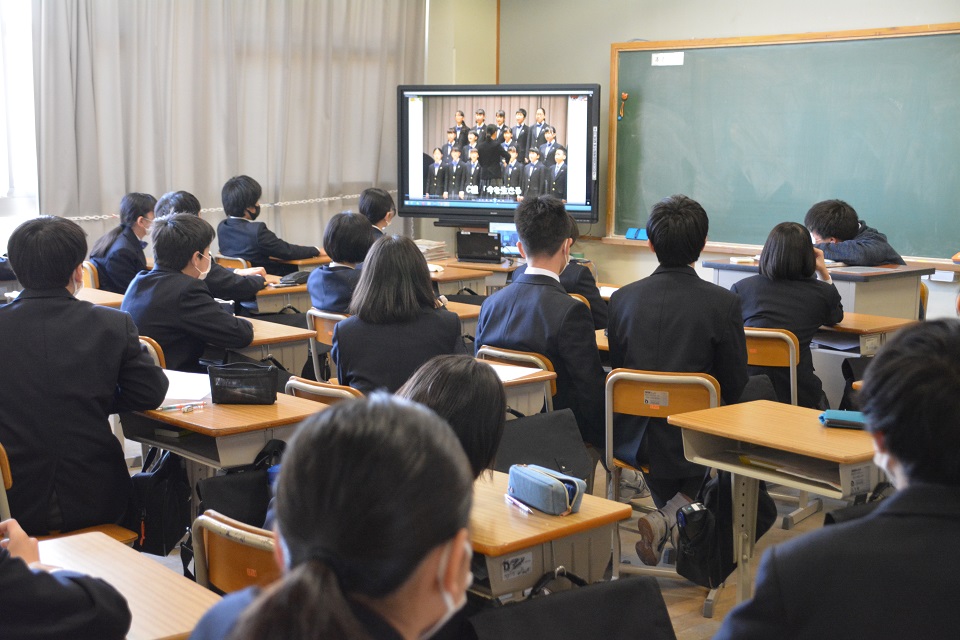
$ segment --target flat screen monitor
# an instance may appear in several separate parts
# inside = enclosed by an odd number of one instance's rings
[[[402,216],[433,217],[450,224],[468,225],[511,220],[518,201],[550,192],[565,201],[567,210],[578,222],[596,223],[599,215],[599,148],[598,144],[600,85],[490,85],[398,86],[399,177],[398,213]],[[496,132],[488,138],[490,125],[496,126]],[[513,146],[517,158],[508,163]],[[490,144],[494,140],[501,151]],[[452,147],[459,148],[459,158]]]
[[[489,232],[500,234],[501,248],[501,254],[505,257],[521,257],[517,246],[518,236],[515,223],[495,222],[489,223]]]

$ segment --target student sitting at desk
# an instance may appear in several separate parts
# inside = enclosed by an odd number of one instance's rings
[[[886,236],[859,219],[853,207],[841,200],[829,200],[815,203],[804,217],[804,225],[810,232],[817,247],[823,251],[826,259],[844,263],[853,266],[873,266],[885,264],[906,264],[901,256],[888,244]]]
[[[598,352],[593,321],[586,306],[568,295],[561,284],[559,274],[569,262],[569,250],[572,243],[569,217],[562,202],[553,196],[541,196],[523,202],[516,210],[515,218],[519,239],[518,246],[527,263],[526,271],[511,284],[484,300],[478,320],[475,345],[477,349],[484,345],[541,354],[551,360],[556,372],[556,393],[553,403],[555,409],[569,408],[573,411],[584,440],[598,447],[604,444],[604,375]]]
[[[654,204],[646,225],[649,246],[656,253],[660,266],[648,277],[620,288],[610,298],[608,334],[611,366],[651,371],[705,373],[712,375],[719,383],[723,401],[729,404],[738,401],[747,383],[747,356],[740,301],[736,295],[723,288],[700,279],[693,267],[706,243],[709,223],[706,212],[699,203],[683,195],[675,195]],[[676,511],[697,495],[705,469],[685,459],[680,429],[667,424],[665,420],[617,414],[614,425],[614,451],[617,458],[637,467],[646,466],[649,470],[645,477],[658,510],[638,520],[641,539],[635,546],[640,560],[647,565],[657,565],[663,544],[676,522]]]
[[[168,385],[166,377],[140,345],[137,329],[129,316],[117,310],[78,300],[74,296],[83,286],[82,265],[87,248],[84,232],[76,223],[60,217],[40,216],[18,226],[8,242],[9,259],[24,288],[16,300],[0,308],[0,362],[3,369],[3,400],[0,404],[0,442],[6,449],[15,481],[8,493],[10,511],[31,535],[44,535],[51,531],[70,531],[90,526],[122,522],[133,490],[121,446],[107,420],[112,413],[156,408],[163,401]]]
[[[715,639],[928,638],[947,637],[956,626],[956,613],[960,600],[956,571],[960,563],[960,467],[960,322],[951,319],[920,323],[902,330],[880,350],[867,370],[859,400],[875,450],[874,461],[899,489],[865,517],[814,531],[768,549],[758,568],[754,597],[731,611]]]
[[[109,231],[94,244],[90,252],[90,260],[97,268],[100,289],[121,294],[125,293],[129,283],[137,273],[147,268],[143,240],[149,233],[154,217],[154,208],[157,201],[152,195],[141,193],[129,193],[123,197],[120,207],[120,225]]]
[[[602,298],[591,270],[581,260],[570,259],[559,275],[561,284],[568,294],[578,294],[583,296],[589,303],[595,329],[605,329],[607,325],[607,302]],[[571,246],[576,243],[579,238],[579,229],[573,217],[569,215]],[[511,281],[517,278],[525,273],[527,265],[522,263],[511,275]]]
[[[297,271],[296,266],[279,263],[274,260],[291,260],[311,258],[324,255],[319,247],[297,245],[286,242],[278,237],[262,222],[255,222],[260,213],[259,201],[262,194],[260,183],[248,176],[242,175],[231,178],[224,184],[221,194],[224,211],[228,217],[218,225],[219,247],[222,255],[244,259],[254,266],[264,267],[269,274],[283,275]]]
[[[449,426],[429,410],[404,400],[379,395],[372,398],[340,403],[305,420],[288,446],[276,488],[277,522],[275,530],[277,560],[286,575],[263,592],[251,588],[228,595],[202,618],[191,636],[191,640],[282,638],[346,638],[403,639],[427,638],[444,625],[466,602],[466,590],[472,582],[470,567],[472,552],[466,529],[472,501],[472,480],[466,458]]]
[[[380,389],[394,392],[426,361],[437,355],[465,353],[458,315],[437,306],[426,261],[414,241],[401,235],[383,236],[374,244],[367,257],[349,308],[350,317],[337,323],[334,331],[332,355],[337,367],[337,377],[340,384],[351,386],[365,393]]]
[[[326,226],[323,242],[332,262],[311,272],[307,284],[313,307],[325,311],[346,314],[354,291],[360,279],[361,266],[373,242],[368,221],[364,216],[349,212],[342,212],[334,215]]]
[[[205,220],[190,214],[176,214],[155,220],[153,234],[156,263],[152,271],[141,273],[133,280],[120,308],[130,314],[142,333],[156,340],[164,351],[167,368],[187,372],[204,372],[199,360],[207,344],[227,348],[243,348],[253,340],[253,329],[248,321],[234,316],[215,300],[202,281],[211,270],[213,261],[209,248],[215,235],[213,229]]]
[[[843,319],[843,310],[840,296],[824,263],[823,252],[812,245],[809,233],[801,224],[791,222],[777,224],[768,236],[760,257],[760,274],[739,281],[733,284],[730,290],[740,296],[744,325],[748,327],[787,329],[797,337],[800,348],[797,370],[797,396],[799,406],[824,409],[829,408],[821,383],[814,370],[810,349],[811,340],[821,325],[834,325]],[[790,373],[785,367],[751,367],[750,374],[765,374],[771,379],[780,402],[791,403]],[[815,272],[820,279],[813,278]]]
[[[266,270],[262,267],[252,267],[244,269],[228,269],[214,262],[204,282],[213,297],[238,302],[252,302],[256,300],[256,294],[266,286]],[[156,204],[156,218],[178,213],[185,213],[200,216],[201,205],[194,195],[185,191],[177,191],[164,194]]]
[[[358,206],[360,214],[366,217],[370,225],[372,225],[371,233],[372,243],[384,235],[384,230],[396,216],[396,206],[392,197],[389,193],[382,189],[370,187],[361,192]]]
[[[0,619],[2,623],[2,637],[8,640],[17,640],[47,638],[96,638],[104,640],[122,640],[130,628],[131,616],[126,600],[112,586],[100,579],[41,564],[37,539],[28,536],[14,519],[0,522],[0,599]]]
[[[506,408],[506,397],[503,385],[494,369],[487,364],[467,355],[445,355],[435,357],[420,367],[397,392],[397,396],[421,403],[431,409],[451,425],[468,457],[474,478],[479,477],[484,470],[491,468],[505,428]]]

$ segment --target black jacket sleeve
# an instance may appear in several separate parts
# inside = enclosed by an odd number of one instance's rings
[[[126,324],[126,344],[119,373],[113,407],[111,413],[149,409],[154,409],[162,403],[169,385],[169,381],[161,368],[156,365],[150,356],[140,344],[137,329],[130,314],[123,314]]]
[[[197,280],[195,284],[184,289],[181,294],[179,302],[180,319],[188,333],[211,345],[228,348],[240,348],[248,346],[253,338],[253,329],[250,323],[227,312],[216,302],[201,281]]]
[[[290,260],[311,258],[319,256],[319,251],[316,247],[291,244],[281,239],[263,224],[260,224],[257,233],[257,241],[260,249],[270,257],[282,260]]]
[[[236,274],[233,270],[225,268],[215,262],[204,282],[213,297],[226,300],[243,301],[250,301],[255,300],[257,293],[266,286],[266,281],[262,276],[256,275],[241,276]]]

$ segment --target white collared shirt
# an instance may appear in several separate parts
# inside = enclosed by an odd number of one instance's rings
[[[559,283],[560,281],[559,274],[549,270],[541,268],[533,267],[528,264],[524,274],[533,275],[539,275],[551,277]]]

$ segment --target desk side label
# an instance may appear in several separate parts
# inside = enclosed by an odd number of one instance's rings
[[[501,560],[502,576],[502,581],[505,582],[529,575],[533,572],[533,552],[529,552]]]

